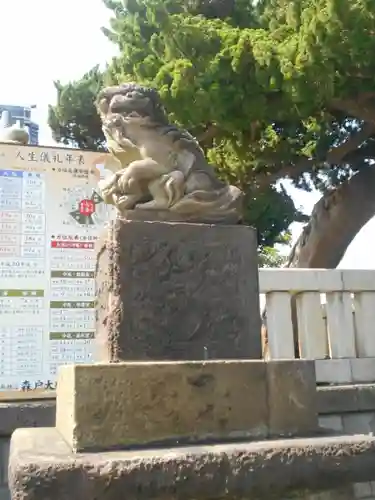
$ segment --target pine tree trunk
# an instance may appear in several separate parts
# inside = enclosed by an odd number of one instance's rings
[[[360,230],[375,214],[375,167],[366,167],[336,189],[321,198],[314,206],[310,220],[303,230],[291,252],[286,267],[301,268],[323,268],[332,269],[337,267],[350,244]]]

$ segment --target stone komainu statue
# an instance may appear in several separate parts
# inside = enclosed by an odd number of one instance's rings
[[[147,220],[153,211],[153,219],[218,222],[234,223],[241,220],[243,197],[242,191],[219,180],[216,176],[213,167],[209,165],[197,140],[187,132],[169,123],[158,92],[154,89],[146,88],[134,83],[126,83],[122,85],[106,88],[100,92],[97,98],[97,108],[102,121],[104,133],[109,151],[112,155],[112,161],[107,166],[115,173],[112,177],[100,182],[99,189],[105,202],[116,206],[125,217],[129,211],[142,213],[141,219]]]

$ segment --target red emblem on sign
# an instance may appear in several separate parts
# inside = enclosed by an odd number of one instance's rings
[[[89,199],[85,199],[79,202],[79,213],[82,215],[87,216],[91,216],[95,211],[95,205],[93,201]]]

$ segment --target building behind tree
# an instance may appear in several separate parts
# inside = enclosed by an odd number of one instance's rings
[[[10,105],[0,104],[0,116],[2,116],[3,112],[6,111],[8,112],[8,117],[9,123],[6,125],[10,126],[16,124],[17,122],[22,126],[27,127],[29,134],[30,139],[29,143],[34,145],[38,145],[39,141],[39,125],[32,121],[31,113],[35,106],[28,106]]]

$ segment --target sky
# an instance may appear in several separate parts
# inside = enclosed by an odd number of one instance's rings
[[[33,118],[40,126],[40,145],[54,145],[47,123],[48,104],[55,104],[56,96],[53,81],[58,80],[64,83],[79,78],[96,64],[104,64],[116,54],[116,49],[101,32],[100,28],[108,25],[110,13],[100,0],[0,0],[0,18],[1,22],[0,35],[0,103],[5,104],[29,105],[34,104],[38,107],[33,112]],[[375,242],[375,217],[358,234],[348,249],[339,267],[349,269],[375,269],[375,256],[371,245]],[[308,194],[289,187],[297,206],[302,207],[305,213],[310,214],[313,206],[319,198],[319,193]],[[292,225],[293,240],[297,238],[301,228],[299,224]]]

